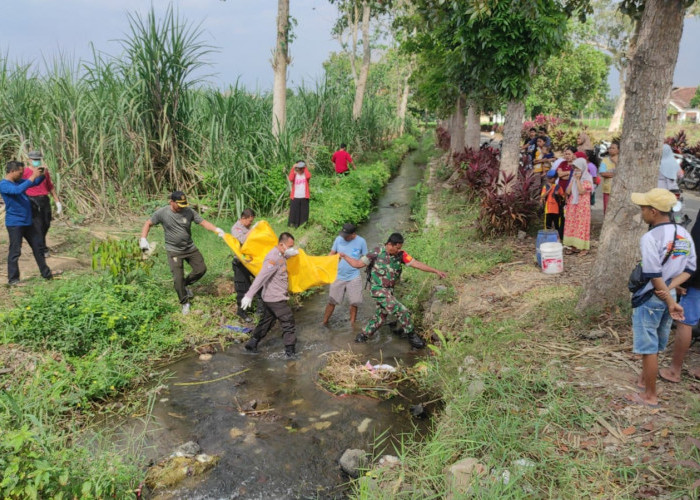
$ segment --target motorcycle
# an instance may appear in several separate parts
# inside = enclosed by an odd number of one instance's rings
[[[679,179],[679,184],[689,189],[696,189],[700,183],[700,160],[692,154],[684,151],[683,153],[674,153],[674,157],[683,171],[683,175],[681,179]]]

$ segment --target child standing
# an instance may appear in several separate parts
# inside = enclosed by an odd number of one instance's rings
[[[675,288],[685,282],[696,269],[696,254],[692,238],[685,228],[670,221],[670,213],[676,202],[675,195],[666,189],[655,188],[645,193],[632,193],[631,201],[640,207],[643,221],[653,227],[640,239],[643,278],[650,280],[632,295],[633,353],[642,355],[642,373],[636,384],[644,388],[644,392],[628,394],[624,397],[633,403],[651,407],[658,407],[658,398],[656,390],[656,381],[658,374],[658,353],[665,349],[668,339],[672,320],[684,321],[684,308],[675,301]]]
[[[544,207],[545,219],[545,229],[554,229],[558,231],[560,240],[562,240],[564,227],[563,218],[563,210],[565,202],[565,193],[562,187],[556,183],[557,171],[551,171],[546,173],[546,184],[542,187],[540,199],[541,203]]]

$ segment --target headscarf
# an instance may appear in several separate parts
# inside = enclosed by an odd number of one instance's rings
[[[681,168],[673,156],[673,152],[671,148],[668,144],[664,144],[662,150],[662,156],[660,166],[660,174],[669,179],[675,181],[677,178],[678,173]]]
[[[593,150],[594,148],[592,143],[590,139],[587,134],[582,132],[579,136],[579,139],[583,138],[583,142],[576,147],[580,151]]]
[[[581,170],[582,174],[581,178],[581,182],[587,181],[592,184],[593,182],[591,174],[588,171],[587,162],[582,158],[576,158],[573,163],[573,167],[577,169]],[[573,177],[574,173],[572,173],[571,185],[572,187],[571,193],[571,197],[568,203],[572,205],[578,204],[579,198],[578,183],[574,181]]]

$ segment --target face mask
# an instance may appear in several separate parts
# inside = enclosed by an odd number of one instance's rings
[[[34,160],[33,159],[32,164],[35,167],[39,167],[41,165],[41,161],[37,160]]]
[[[287,248],[284,253],[284,257],[288,259],[289,258],[295,256],[299,254],[299,252],[296,248],[292,247],[291,248]]]

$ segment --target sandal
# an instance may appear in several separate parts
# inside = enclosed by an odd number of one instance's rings
[[[564,250],[564,254],[567,255],[572,255],[574,253],[572,249],[568,248]]]

